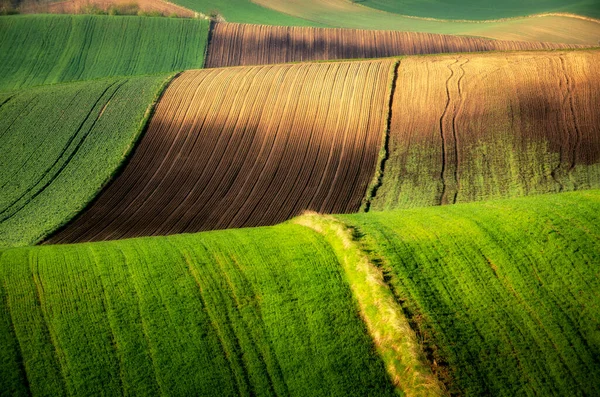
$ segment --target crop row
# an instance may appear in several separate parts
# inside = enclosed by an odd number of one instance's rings
[[[301,27],[293,27],[224,23],[216,23],[213,30],[206,60],[206,67],[216,67],[270,64],[305,61],[389,57],[393,56],[461,52],[560,49],[583,47],[578,45],[524,41],[504,41],[475,37],[413,32]]]
[[[337,217],[352,227],[367,251],[378,257],[396,295],[421,337],[438,374],[446,379],[453,394],[470,395],[597,395],[600,376],[600,346],[599,342],[600,317],[598,264],[600,260],[600,191],[586,191],[472,204],[342,216]]]
[[[600,188],[600,74],[599,51],[576,51],[440,56],[423,58],[413,57],[401,59],[391,110],[388,156],[381,185],[370,207],[378,210],[424,206],[594,188]]]
[[[86,206],[111,178],[135,143],[143,127],[150,105],[162,88],[167,75],[150,77],[116,78],[34,88],[0,95],[0,225],[0,246],[34,244],[72,218]]]
[[[31,86],[71,81],[87,80],[113,76],[126,76],[165,73],[203,66],[208,37],[209,23],[205,20],[73,15],[31,15],[21,16],[0,17],[0,92]]]
[[[346,213],[358,210],[375,169],[383,132],[393,61],[382,61],[270,66],[189,71],[176,78],[165,92],[144,136],[125,170],[98,198],[91,207],[62,232],[50,239],[49,243],[102,240],[147,235],[162,235],[223,228],[274,224],[290,218],[308,209],[330,213]]]
[[[0,254],[0,394],[5,395],[103,395],[297,395],[363,396],[372,393],[379,396],[394,395],[385,370],[359,317],[348,284],[333,252],[320,236],[301,226],[283,225],[272,228],[248,229],[102,243],[8,249]]]

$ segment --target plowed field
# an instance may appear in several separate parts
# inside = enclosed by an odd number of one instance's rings
[[[51,239],[51,243],[103,240],[145,235],[163,235],[212,229],[275,224],[308,209],[328,213],[346,213],[358,210],[376,166],[386,119],[394,60],[381,61],[286,65],[189,71],[174,80],[159,103],[146,133],[125,170],[84,214],[63,231]]]
[[[270,64],[303,61],[386,57],[404,55],[461,52],[524,50],[574,48],[579,46],[551,43],[516,41],[504,41],[473,37],[411,32],[295,27],[256,25],[225,23],[217,23],[214,28],[207,56],[206,67],[216,67]]]
[[[393,101],[388,155],[382,184],[372,203],[374,210],[431,205],[600,187],[600,60],[600,51],[493,54],[405,58],[400,63]]]

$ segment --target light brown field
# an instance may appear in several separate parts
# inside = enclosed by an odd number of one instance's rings
[[[473,37],[426,33],[373,30],[339,29],[300,27],[287,27],[224,23],[217,23],[214,27],[207,55],[206,67],[215,67],[270,64],[305,61],[362,58],[376,58],[406,55],[463,52],[526,50],[576,48],[581,46],[553,43],[518,41],[504,41]]]
[[[329,213],[350,213],[358,210],[375,169],[385,127],[394,60],[287,65],[199,70],[185,72],[173,81],[158,104],[148,129],[123,173],[104,191],[92,206],[62,232],[50,239],[51,243],[103,240],[148,235],[161,235],[233,227],[266,225],[281,222],[307,210]]]
[[[150,13],[151,12],[158,12],[165,16],[176,15],[179,17],[196,17],[198,13],[178,5],[162,0],[67,0],[67,1],[48,3],[43,3],[23,2],[19,8],[19,12],[27,14],[32,13],[76,14],[84,13],[92,7],[105,11],[109,10],[113,7],[122,8],[126,8],[130,11],[137,9],[142,12]]]
[[[401,60],[393,100],[388,154],[382,185],[372,203],[374,210],[432,205],[600,187],[600,50],[585,51],[455,55],[405,58]]]

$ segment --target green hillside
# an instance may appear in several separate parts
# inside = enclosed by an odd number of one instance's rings
[[[0,199],[0,246],[23,245],[35,243],[68,221],[82,209],[111,178],[135,143],[149,114],[150,107],[167,81],[167,75],[144,77],[116,78],[40,87],[0,94]]]
[[[316,22],[278,12],[255,3],[250,0],[176,0],[172,2],[201,13],[214,16],[218,15],[226,19],[227,22],[241,22],[257,24],[288,26],[325,26]]]
[[[428,390],[427,369],[418,369],[424,351],[434,373],[444,381],[452,395],[595,395],[600,377],[600,282],[597,265],[600,261],[600,191],[586,191],[472,204],[338,216],[306,215],[279,226],[220,231],[85,244],[12,248],[0,252],[0,394],[63,395],[116,394],[229,395],[389,395],[393,384],[408,392],[406,380],[417,379],[411,392]],[[441,395],[433,389],[424,395]]]
[[[393,395],[393,389],[357,311],[344,275],[333,252],[320,236],[306,228],[294,224],[277,227],[235,230],[89,244],[8,249],[1,254],[0,265],[0,395],[94,395],[101,391],[105,395],[275,395],[380,396]]]
[[[564,396],[597,395],[600,387],[600,288],[600,191],[595,190],[483,203],[345,216],[337,217],[355,228],[354,233],[366,251],[379,258],[397,298],[417,329],[432,360],[436,360],[440,374],[449,373],[453,391],[466,395],[559,395]]]
[[[209,22],[204,20],[155,18],[128,16],[50,15],[0,16],[0,92],[30,86],[114,76],[126,76],[163,73],[202,67],[207,44]]]
[[[431,0],[427,1],[417,0],[361,0],[359,4],[385,11],[399,14],[429,18],[450,19],[485,20],[507,18],[550,12],[566,12],[598,18],[600,17],[600,6],[597,0],[531,0],[527,1],[509,0],[500,2],[488,0]]]

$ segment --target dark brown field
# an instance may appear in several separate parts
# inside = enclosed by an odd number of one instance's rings
[[[288,27],[224,23],[218,23],[214,26],[207,56],[206,67],[216,67],[271,64],[305,61],[389,57],[393,56],[442,53],[520,50],[532,50],[578,48],[584,46],[550,43],[519,41],[504,41],[473,37],[410,32],[298,27]]]
[[[213,229],[276,224],[307,210],[329,213],[350,213],[358,210],[375,170],[385,128],[394,60],[379,61],[286,65],[204,70],[185,72],[173,81],[158,104],[148,129],[124,171],[81,216],[51,239],[49,243],[62,243],[103,240],[150,235],[164,235]]]

